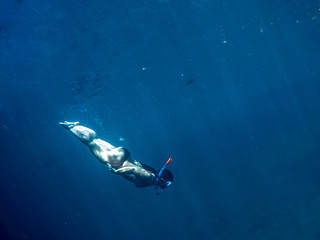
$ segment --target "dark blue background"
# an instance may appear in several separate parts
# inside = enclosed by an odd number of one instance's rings
[[[1,0],[0,15],[0,191],[0,231],[2,239],[215,239],[292,239],[320,240],[320,166],[319,161],[320,111],[319,106],[320,0],[281,0],[273,1],[251,0],[227,0],[221,1],[199,0],[143,0],[139,1],[65,0],[46,1],[32,0]],[[174,185],[157,197],[153,188],[138,189],[131,183],[108,172],[81,142],[57,124],[61,120],[75,121],[96,130],[100,137],[117,146],[123,145],[129,149],[134,158],[159,169],[169,157],[173,158],[170,168],[175,174]]]

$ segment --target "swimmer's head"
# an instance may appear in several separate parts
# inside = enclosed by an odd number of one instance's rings
[[[160,178],[159,181],[155,184],[158,186],[162,189],[165,189],[167,187],[173,182],[174,178],[172,173],[167,169],[165,169],[162,173]],[[158,171],[158,175],[159,173],[161,171]]]

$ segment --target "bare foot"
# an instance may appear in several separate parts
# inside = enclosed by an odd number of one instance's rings
[[[71,122],[63,121],[65,122],[60,122],[58,123],[64,127],[64,128],[69,129],[70,129],[79,124],[79,122]]]

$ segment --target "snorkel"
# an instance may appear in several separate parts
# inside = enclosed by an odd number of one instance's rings
[[[168,166],[168,165],[172,160],[172,158],[169,158],[166,163],[161,169],[158,174],[155,181],[155,186],[157,187],[155,187],[157,195],[158,195],[164,190],[160,187],[159,182],[160,181],[164,171]],[[166,186],[164,187],[166,187],[170,186],[172,182],[171,181],[167,181],[165,182]]]

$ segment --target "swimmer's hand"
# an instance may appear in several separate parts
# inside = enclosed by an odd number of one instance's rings
[[[113,171],[113,173],[117,174],[128,173],[133,173],[135,168],[133,167],[124,167]]]

